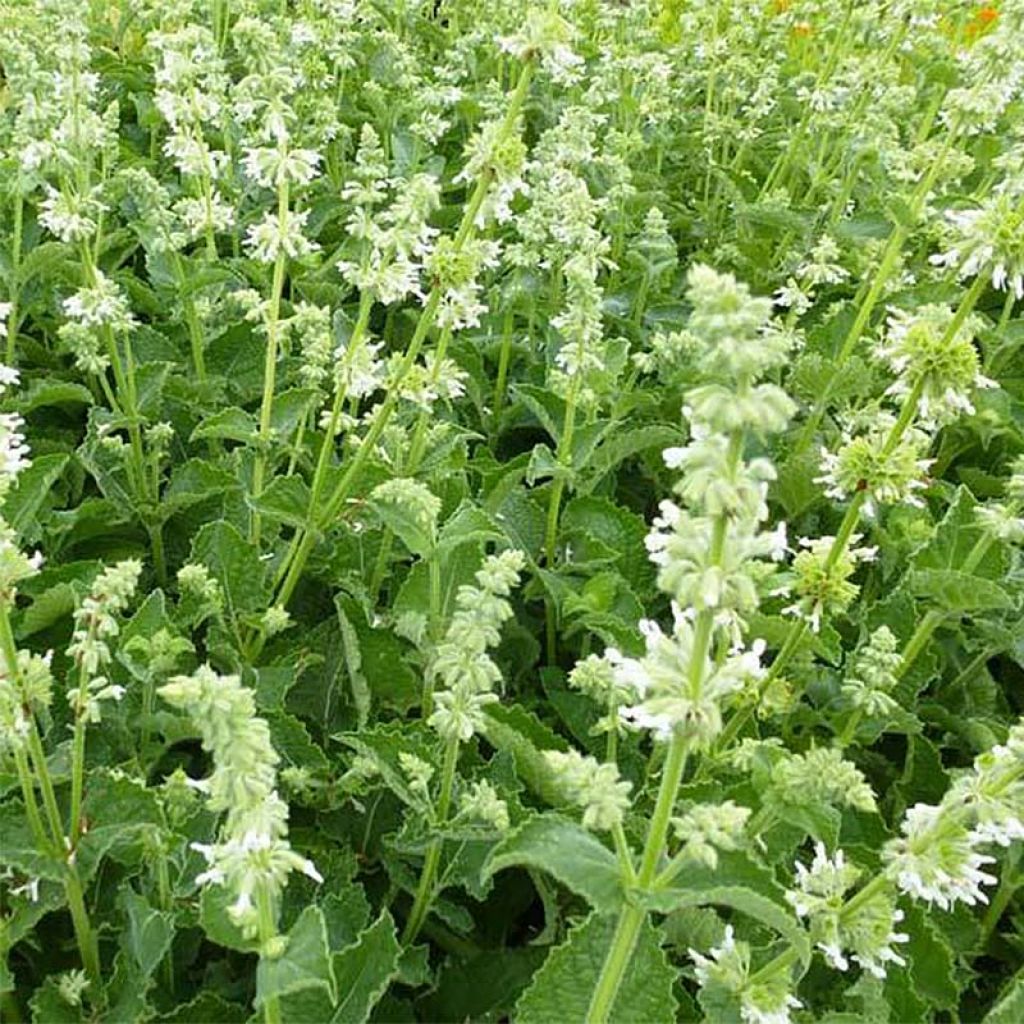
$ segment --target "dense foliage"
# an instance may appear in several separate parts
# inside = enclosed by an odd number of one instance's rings
[[[1024,1],[955,0],[0,0],[0,862],[0,991],[3,1020],[205,1022],[485,1021],[799,1023],[1024,1020],[1024,698]]]

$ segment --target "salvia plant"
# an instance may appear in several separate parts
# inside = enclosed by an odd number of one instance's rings
[[[512,1021],[524,1024],[885,1024],[1024,1020],[1024,1],[998,0],[0,0],[0,1019],[13,1022],[199,1022]]]

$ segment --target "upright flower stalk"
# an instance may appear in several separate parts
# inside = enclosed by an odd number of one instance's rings
[[[213,773],[194,784],[206,795],[209,810],[225,815],[215,842],[191,844],[206,860],[209,868],[197,877],[196,884],[221,886],[234,898],[227,913],[246,939],[257,940],[261,957],[275,959],[285,951],[277,925],[282,893],[289,874],[296,870],[318,882],[323,881],[312,862],[293,851],[287,839],[288,806],[277,793],[277,765],[280,759],[271,742],[268,723],[256,714],[253,695],[236,676],[220,676],[205,664],[190,676],[176,676],[159,689],[160,696],[171,705],[186,712],[213,759]],[[265,1024],[280,1024],[282,1019],[278,996],[271,994],[262,1001]]]
[[[456,596],[457,607],[442,641],[437,645],[427,669],[427,694],[424,704],[429,715],[428,722],[442,740],[443,752],[439,793],[431,815],[433,829],[443,832],[451,809],[460,746],[485,730],[485,706],[499,700],[493,689],[502,681],[500,671],[487,652],[500,641],[500,628],[513,614],[507,597],[518,582],[525,560],[521,551],[510,550],[487,558],[475,577],[476,586],[461,586]],[[411,944],[418,934],[436,896],[435,883],[444,843],[443,835],[431,839],[427,848],[413,904],[403,932],[403,942]],[[439,683],[440,690],[431,693]]]
[[[263,221],[250,227],[246,240],[255,259],[272,264],[271,284],[269,298],[257,308],[266,339],[262,394],[258,424],[258,438],[253,467],[252,495],[257,502],[263,493],[271,429],[281,328],[281,304],[288,260],[308,255],[316,246],[304,236],[302,229],[308,214],[294,212],[290,207],[292,185],[306,186],[318,175],[319,153],[294,147],[282,119],[272,118],[263,129],[270,145],[252,146],[247,152],[245,163],[248,174],[261,186],[275,188],[277,202],[276,215],[266,215]],[[260,543],[261,517],[258,509],[253,509],[250,519],[250,536],[254,543]]]
[[[683,504],[664,502],[647,546],[658,568],[659,587],[672,598],[676,622],[670,635],[651,622],[644,625],[648,653],[640,659],[625,658],[613,650],[605,653],[622,684],[633,689],[638,703],[620,708],[620,717],[631,727],[648,730],[667,747],[658,792],[634,884],[639,893],[657,887],[679,788],[689,754],[708,749],[722,729],[722,701],[760,674],[761,642],[744,649],[745,620],[757,608],[766,572],[761,558],[780,558],[785,549],[785,531],[763,532],[759,524],[768,516],[764,497],[774,472],[767,459],[744,459],[745,439],[782,431],[795,407],[782,390],[760,379],[787,358],[788,339],[768,325],[770,305],[727,276],[699,265],[689,272],[687,296],[693,307],[689,328],[699,341],[699,361],[708,382],[686,394],[684,410],[690,423],[691,440],[687,447],[665,451],[666,464],[684,473],[676,490]],[[608,1021],[647,911],[640,902],[626,902],[588,1010],[587,1022]],[[666,879],[678,870],[669,866]]]

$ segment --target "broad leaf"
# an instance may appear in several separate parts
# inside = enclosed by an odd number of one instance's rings
[[[620,908],[623,897],[618,860],[592,833],[568,819],[552,813],[530,818],[495,847],[484,868],[484,876],[489,877],[506,868],[516,866],[543,870],[586,899],[600,914],[612,914]]]
[[[362,1024],[385,991],[391,980],[397,974],[402,950],[397,938],[394,923],[389,913],[385,910],[376,921],[361,933],[356,943],[336,954],[332,959],[338,994],[338,1003],[330,1020],[332,1024]]]
[[[286,936],[287,943],[282,954],[276,957],[261,956],[256,970],[256,1005],[261,1006],[271,997],[279,998],[311,988],[321,989],[333,1002],[334,992],[334,979],[324,916],[319,908],[311,906],[304,910]]]
[[[594,913],[571,931],[566,941],[551,952],[530,986],[518,1000],[512,1019],[518,1024],[583,1024],[589,1017],[591,1001],[616,930],[616,918]],[[639,925],[635,945],[608,1017],[617,1024],[671,1024],[675,1021],[676,1003],[672,990],[677,978],[676,972],[668,963],[659,942],[659,933],[645,916]]]

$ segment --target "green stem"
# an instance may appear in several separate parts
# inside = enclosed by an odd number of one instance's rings
[[[172,912],[172,899],[166,852],[161,848],[157,861],[157,875],[159,899],[161,909],[165,912]],[[164,958],[164,984],[168,993],[173,994],[175,986],[174,959],[172,949],[168,948]]]
[[[823,564],[823,574],[829,574],[845,552],[851,537],[859,521],[861,510],[868,496],[866,489],[855,493],[847,508],[842,521]],[[923,380],[918,380],[904,400],[899,417],[892,427],[882,447],[881,455],[883,459],[892,454],[905,432],[913,422],[923,390]],[[807,628],[807,621],[799,618],[790,628],[783,646],[773,663],[762,687],[779,676],[796,650]]]
[[[204,342],[202,330],[191,294],[182,299],[183,301],[186,325],[188,330],[193,361],[199,383],[205,383],[206,377]],[[176,274],[178,281],[179,289],[184,290],[186,283],[180,252],[175,259]]]
[[[277,935],[277,927],[270,895],[265,885],[259,885],[255,896],[258,915],[258,931],[261,947],[265,948]],[[270,994],[263,1000],[263,1014],[264,1024],[282,1024],[282,1019],[278,995]]]
[[[72,847],[77,844],[81,822],[82,797],[84,788],[86,736],[84,705],[79,703],[75,710],[75,716],[72,761],[71,822],[69,836]],[[85,698],[80,690],[79,697],[80,702]]]
[[[280,569],[276,584],[281,588],[280,593],[285,593],[290,568],[294,565],[300,549],[307,545],[311,549],[315,543],[317,524],[321,517],[320,502],[331,462],[331,455],[335,449],[339,423],[344,407],[346,390],[341,382],[336,382],[331,410],[321,443],[310,489],[310,498],[304,527],[296,531]],[[359,313],[343,358],[342,371],[346,370],[353,355],[361,346],[368,324],[373,304],[372,293],[364,292],[360,297]],[[287,601],[291,593],[290,587],[283,600]]]
[[[558,525],[562,499],[567,481],[566,477],[572,462],[572,446],[575,428],[576,410],[580,384],[580,375],[573,375],[567,395],[562,432],[557,445],[557,462],[561,472],[552,482],[546,519],[545,540],[545,564],[548,571],[553,572],[556,564]],[[555,666],[557,653],[557,608],[554,600],[549,593],[546,600],[546,648],[548,665]]]
[[[69,863],[64,885],[80,955],[86,973],[89,979],[94,997],[98,1001],[102,1001],[102,974],[97,940],[86,909],[81,883],[76,868]]]
[[[61,856],[67,856],[66,839],[64,835],[62,818],[58,806],[50,775],[45,752],[34,719],[30,722],[28,744],[35,777],[39,783],[43,798],[43,803],[49,827]]]
[[[856,346],[895,268],[909,231],[904,225],[897,225],[891,232],[880,263],[867,294],[859,306],[854,322],[847,333],[836,360],[835,370],[826,383],[801,431],[795,449],[795,455],[803,452],[811,442],[823,417],[835,383],[841,376],[840,372]],[[914,221],[918,217],[940,171],[955,143],[959,128],[959,122],[950,129],[942,150],[913,194],[910,204],[910,216]]]
[[[158,586],[165,587],[167,583],[167,571],[166,556],[163,537],[163,526],[161,522],[157,522],[148,527],[148,531],[150,538],[154,570]]]
[[[420,412],[414,429],[408,457],[405,462],[404,475],[408,477],[416,476],[425,453],[429,431],[434,415],[432,407],[424,407]],[[430,384],[431,388],[436,388],[439,381],[452,332],[450,327],[444,327],[441,332],[434,353]]]
[[[628,903],[620,915],[610,948],[595,989],[585,1018],[586,1024],[604,1024],[609,1020],[621,982],[629,965],[642,926],[646,916],[646,909]]]
[[[60,857],[65,856],[63,827],[47,765],[34,716],[29,716],[28,747],[36,779],[39,783],[53,842]],[[19,692],[23,692],[16,643],[10,621],[8,601],[0,598],[0,653]],[[31,804],[35,808],[34,788]]]
[[[612,828],[612,836],[623,876],[630,886],[636,883],[636,873],[633,861],[633,856],[621,822],[616,822]]]
[[[932,608],[921,620],[904,648],[901,661],[895,673],[897,679],[902,678],[913,664],[946,617],[945,613]],[[993,539],[991,535],[986,533],[979,537],[962,564],[961,571],[969,575],[973,573],[990,549]]]
[[[638,888],[647,889],[652,885],[665,844],[678,791],[686,766],[689,739],[675,732],[669,742],[661,781],[637,877]],[[646,911],[634,905],[627,905],[622,912],[587,1013],[587,1024],[604,1024],[608,1021],[620,986],[631,959],[633,951]],[[699,613],[695,633],[689,679],[691,690],[702,683],[714,623],[714,609],[704,609]],[[725,515],[716,518],[712,552],[713,560],[721,560],[727,523]]]
[[[79,669],[79,685],[73,708],[75,717],[73,735],[72,776],[69,840],[71,849],[75,848],[79,839],[81,826],[81,814],[85,774],[86,732],[86,710],[88,702],[89,676],[83,663]],[[98,619],[93,618],[88,626],[89,644],[95,642]]]
[[[22,747],[15,747],[14,755],[27,817],[34,836],[37,848],[40,853],[53,853],[52,842],[45,829],[40,813],[35,793],[34,784],[30,767],[25,751]]]
[[[1024,879],[1017,874],[1016,869],[1020,861],[1021,849],[1019,845],[1014,845],[1007,855],[999,886],[988,907],[981,922],[981,938],[976,947],[983,950]]]
[[[852,743],[856,735],[856,732],[863,718],[863,709],[858,707],[853,709],[837,741],[840,748],[844,749]]]
[[[267,321],[267,344],[265,354],[263,390],[260,413],[258,443],[254,462],[252,492],[255,500],[262,495],[268,446],[270,441],[272,411],[275,394],[276,368],[279,343],[279,327],[280,307],[288,255],[281,248],[277,253],[274,265]],[[278,187],[278,220],[279,230],[283,236],[288,219],[289,188],[287,180]],[[250,520],[250,539],[256,544],[260,543],[261,519],[259,512],[253,508]]]
[[[504,312],[502,338],[492,406],[492,419],[494,431],[498,430],[505,397],[507,378],[511,357],[514,321],[514,314],[511,306]]]
[[[434,898],[434,882],[443,847],[443,837],[438,837],[432,840],[427,850],[412,909],[403,932],[402,943],[407,946],[414,942],[426,918]],[[436,824],[439,829],[445,827],[450,807],[458,758],[459,742],[457,738],[450,738],[446,743],[442,771],[441,788],[436,811]]]

